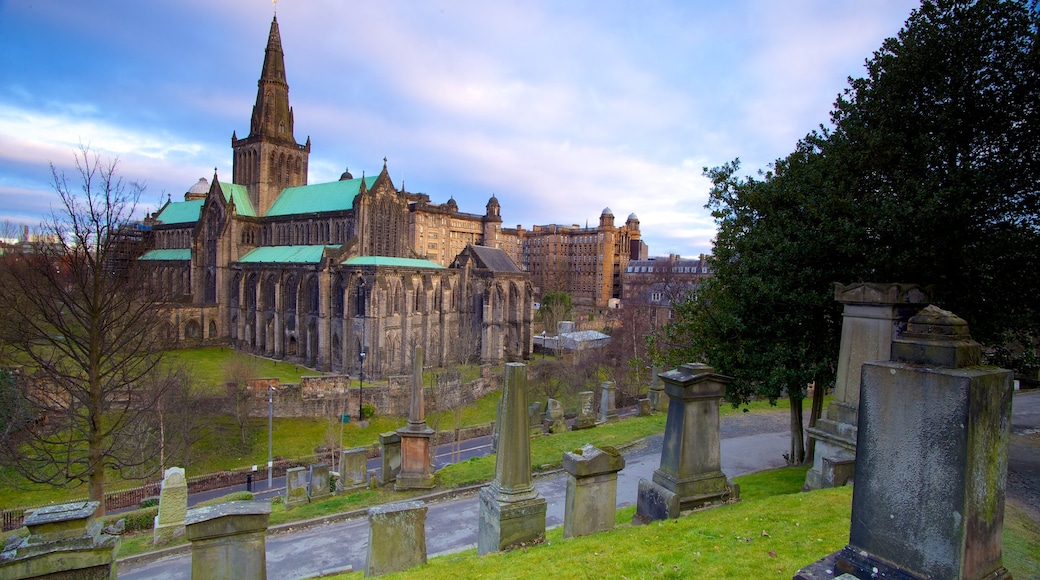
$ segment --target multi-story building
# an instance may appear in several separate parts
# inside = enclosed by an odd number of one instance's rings
[[[646,307],[655,327],[665,323],[671,318],[672,304],[697,289],[701,282],[712,275],[706,258],[703,254],[695,260],[674,255],[629,261],[624,273],[623,307]]]

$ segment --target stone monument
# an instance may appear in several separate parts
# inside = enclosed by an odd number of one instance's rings
[[[697,363],[688,363],[661,375],[669,401],[661,457],[660,468],[655,471],[652,480],[641,479],[638,487],[637,510],[632,523],[641,524],[656,520],[679,517],[680,513],[712,502],[729,500],[738,496],[738,489],[728,481],[721,469],[721,452],[719,406],[730,378],[716,374],[712,367]]]
[[[572,430],[577,430],[591,428],[595,427],[596,419],[593,406],[594,398],[594,391],[583,391],[578,393],[578,413],[572,424]]]
[[[379,485],[385,485],[395,481],[398,474],[401,468],[401,437],[395,432],[388,432],[379,434],[379,439],[381,450],[381,468],[379,480]]]
[[[308,494],[310,500],[321,499],[331,495],[329,471],[329,467],[327,463],[321,463],[309,465],[309,473],[310,471]]]
[[[1011,578],[1003,566],[1001,547],[1013,387],[1011,371],[981,365],[981,346],[970,337],[966,321],[931,305],[912,318],[905,332],[892,343],[891,360],[863,364],[859,407],[856,467],[849,546],[799,571],[795,578],[814,580],[846,573],[858,578],[953,579]]]
[[[161,485],[158,514],[154,517],[153,530],[153,545],[166,544],[175,538],[185,535],[185,517],[188,507],[188,490],[183,468],[177,467],[170,467],[165,471],[163,480]]]
[[[36,509],[24,522],[30,534],[26,537],[10,536],[0,555],[0,578],[10,579],[33,578],[93,578],[115,580],[117,576],[115,557],[119,548],[122,519],[117,525],[118,530],[103,529],[102,523],[93,518],[100,502],[75,502]]]
[[[414,351],[409,420],[407,425],[397,430],[401,443],[401,468],[396,478],[395,490],[428,489],[434,487],[434,476],[431,467],[430,453],[431,439],[435,432],[426,425],[423,385],[423,346],[416,346]]]
[[[339,488],[339,492],[350,492],[367,487],[368,483],[366,480],[367,472],[367,449],[359,447],[341,451]]]
[[[659,375],[664,370],[658,365],[653,365],[651,372],[651,380],[648,393],[648,398],[650,402],[651,412],[658,412],[662,411],[667,403],[667,398],[663,395],[664,387]]]
[[[528,418],[529,432],[531,437],[538,437],[544,434],[543,426],[541,421],[542,411],[542,405],[540,401],[537,401],[530,404],[528,408]],[[500,397],[499,410],[501,410],[501,404],[502,400]]]
[[[191,578],[205,578],[209,580],[262,580],[266,578],[266,561],[265,538],[270,516],[270,503],[266,501],[236,501],[189,510],[186,519],[186,534],[191,543]]]
[[[369,537],[366,564],[364,576],[371,577],[405,570],[427,563],[427,550],[425,534],[425,525],[427,508],[422,500],[379,505],[368,510],[369,528]]]
[[[809,437],[815,441],[814,464],[807,474],[804,489],[809,490],[844,485],[853,478],[855,456],[860,377],[860,370],[864,362],[889,359],[892,340],[900,335],[910,317],[927,304],[928,298],[918,286],[910,284],[889,284],[859,283],[849,285],[835,284],[835,300],[844,305],[842,330],[833,400],[815,426],[807,429]]]
[[[291,509],[300,505],[305,505],[309,502],[307,476],[307,470],[302,467],[294,467],[286,470],[286,493],[284,503],[286,509]]]
[[[616,517],[617,473],[625,467],[625,458],[614,448],[599,449],[586,443],[579,451],[563,453],[563,469],[568,473],[563,538],[586,535],[613,529]]]
[[[564,412],[562,404],[557,400],[553,399],[549,399],[547,405],[545,417],[548,432],[552,434],[562,433],[569,430],[564,417]]]
[[[614,382],[610,381],[603,381],[600,386],[601,390],[600,407],[599,422],[602,423],[617,421],[618,418],[616,406],[616,386]]]
[[[546,501],[537,491],[532,482],[531,471],[530,440],[528,430],[526,365],[519,363],[507,363],[502,396],[502,411],[495,479],[487,486],[480,488],[479,499],[478,554],[482,555],[512,547],[524,542],[534,542],[544,538],[545,528]]]

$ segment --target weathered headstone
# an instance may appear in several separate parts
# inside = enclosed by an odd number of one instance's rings
[[[397,430],[401,443],[401,468],[396,477],[395,490],[420,489],[428,489],[434,487],[434,475],[431,466],[430,447],[434,431],[427,426],[425,419],[425,409],[423,387],[423,346],[416,346],[414,351],[409,420],[407,425]]]
[[[427,509],[423,501],[410,501],[377,506],[368,510],[369,528],[369,536],[367,558],[364,576],[371,577],[405,570],[427,563],[427,550],[425,532]]]
[[[354,448],[341,452],[339,488],[339,492],[350,492],[367,487],[367,450],[364,448]]]
[[[614,382],[610,381],[603,381],[600,386],[600,403],[599,422],[604,423],[616,421],[618,417],[616,406],[616,387]]]
[[[28,537],[11,536],[0,554],[0,578],[106,578],[114,580],[116,576],[116,564],[115,559],[120,543],[118,532],[108,533],[100,521],[94,520],[94,514],[99,506],[99,502],[76,502],[37,509],[23,521],[29,532]]]
[[[928,298],[918,286],[910,284],[890,284],[860,283],[846,286],[835,283],[835,300],[844,305],[842,331],[833,400],[815,426],[807,429],[808,436],[815,441],[814,465],[807,473],[804,489],[808,490],[845,485],[853,478],[857,436],[858,406],[860,391],[860,370],[864,362],[889,359],[892,340],[900,335],[910,317],[927,303]]]
[[[188,490],[183,468],[177,467],[170,467],[165,472],[161,487],[158,514],[154,517],[153,530],[153,545],[165,544],[176,538],[184,535],[185,529],[185,517],[188,507]]]
[[[568,430],[567,424],[564,415],[564,410],[562,404],[557,400],[553,399],[549,399],[547,405],[545,416],[548,432],[554,434],[561,433]]]
[[[401,468],[401,440],[399,435],[395,432],[388,432],[379,434],[379,439],[381,450],[381,468],[379,482],[380,485],[385,485],[396,480],[397,475]]]
[[[286,472],[286,495],[284,501],[286,509],[291,509],[297,506],[307,504],[309,500],[307,485],[307,470],[303,467],[290,468]]]
[[[795,578],[810,580],[832,577],[827,573],[845,572],[857,577],[983,579],[1010,578],[1002,563],[1001,545],[1013,386],[1011,371],[981,365],[981,346],[970,337],[966,321],[931,305],[912,318],[904,334],[892,342],[891,360],[863,364],[859,411],[856,468],[849,546],[799,571]]]
[[[528,418],[529,432],[531,437],[543,436],[544,431],[541,420],[542,414],[542,404],[540,401],[536,401],[528,406]],[[502,400],[500,398],[500,405]]]
[[[721,455],[719,405],[725,391],[725,385],[732,379],[716,374],[711,366],[694,363],[688,363],[661,375],[669,401],[662,450],[660,467],[654,473],[652,481],[640,480],[636,512],[632,523],[640,524],[659,519],[662,514],[676,518],[676,506],[679,512],[688,510],[716,501],[724,501],[739,494],[736,487],[729,483],[721,468]]]
[[[625,467],[625,458],[614,448],[599,449],[587,444],[576,452],[565,452],[563,458],[563,468],[568,474],[565,508],[563,537],[567,538],[595,533],[613,529],[616,517],[617,473]]]
[[[262,580],[266,578],[266,561],[265,538],[270,516],[270,503],[266,501],[237,501],[189,510],[186,519],[186,534],[191,543],[191,578],[205,578],[209,580]]]
[[[331,495],[328,463],[324,463],[313,464],[309,466],[310,477],[309,490],[309,496],[310,500],[320,499]]]
[[[640,398],[637,402],[637,416],[642,417],[651,415],[651,407],[650,402],[648,398]]]
[[[500,428],[499,450],[496,457],[496,476],[490,485],[481,488],[479,498],[478,554],[482,555],[512,547],[524,542],[533,542],[544,538],[545,526],[546,501],[537,491],[532,482],[531,471],[530,440],[528,430],[526,365],[519,363],[507,363],[502,396],[502,424]]]
[[[573,422],[572,429],[577,430],[595,427],[596,422],[596,418],[593,405],[594,399],[594,393],[591,391],[583,391],[578,393],[578,413]]]
[[[659,376],[660,373],[663,372],[663,368],[657,365],[653,365],[651,372],[651,380],[648,395],[652,412],[659,412],[663,410],[667,403],[667,399],[664,393],[664,386]]]

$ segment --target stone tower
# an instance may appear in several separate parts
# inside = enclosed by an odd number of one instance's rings
[[[232,137],[233,159],[233,183],[246,186],[249,197],[258,215],[264,215],[284,188],[306,185],[309,153],[311,146],[309,136],[305,145],[297,144],[293,132],[293,111],[289,105],[284,58],[278,25],[276,16],[272,21],[255,103],[252,113],[249,135],[240,140],[235,133]]]

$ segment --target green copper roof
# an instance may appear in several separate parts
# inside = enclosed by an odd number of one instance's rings
[[[159,249],[148,251],[139,258],[141,260],[182,260],[186,261],[191,259],[191,251],[188,247],[181,249]]]
[[[157,220],[163,224],[172,224],[193,223],[198,221],[204,201],[205,200],[190,200],[192,201],[172,202],[167,205],[157,217]]]
[[[342,264],[356,266],[379,266],[417,268],[444,269],[444,267],[428,260],[378,256],[357,256],[347,260]]]
[[[319,263],[326,248],[339,248],[338,245],[331,246],[319,245],[297,245],[295,246],[267,246],[257,248],[249,252],[240,259],[238,263]]]
[[[360,186],[363,178],[368,189],[373,186],[378,177],[367,177],[348,180],[294,187],[284,189],[267,212],[265,216],[277,216],[348,210],[352,208],[354,198],[360,190]]]
[[[250,217],[256,217],[255,211],[251,204],[246,187],[242,185],[222,182],[218,182],[226,200],[234,203],[238,215]]]

